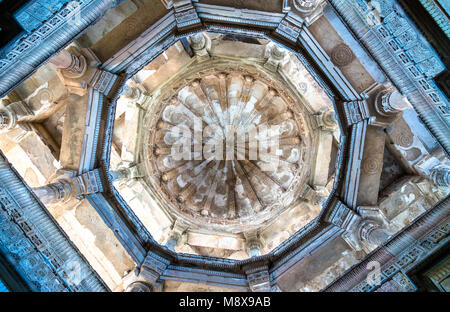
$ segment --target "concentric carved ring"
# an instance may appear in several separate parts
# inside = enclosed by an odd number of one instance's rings
[[[369,157],[370,158],[365,159],[362,168],[363,172],[369,175],[371,175],[381,172],[382,166],[382,162],[377,159]]]
[[[332,50],[331,55],[331,59],[334,64],[339,67],[343,67],[348,65],[353,61],[355,57],[353,52],[350,47],[349,47],[345,44],[339,44]]]

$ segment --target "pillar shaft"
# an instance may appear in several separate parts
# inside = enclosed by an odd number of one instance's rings
[[[47,186],[38,187],[33,189],[34,192],[39,198],[43,204],[52,204],[68,200],[72,194],[72,190],[71,183],[65,180],[60,180],[60,181],[46,185]]]

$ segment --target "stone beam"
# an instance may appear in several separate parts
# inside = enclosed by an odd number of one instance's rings
[[[333,132],[337,127],[337,123],[333,111],[327,111],[314,116],[314,118],[318,127],[317,131],[316,156],[312,171],[313,175],[311,181],[312,185],[316,187],[325,187],[328,183],[328,176],[329,166],[331,159],[331,155],[333,140]]]
[[[386,137],[385,132],[380,128],[368,125],[364,147],[363,156],[361,163],[361,167],[358,192],[356,204],[358,205],[378,205],[378,195],[383,164],[383,159]]]

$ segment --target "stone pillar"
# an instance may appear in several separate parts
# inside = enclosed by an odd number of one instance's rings
[[[32,189],[44,204],[52,204],[69,200],[71,196],[77,196],[78,199],[85,195],[101,192],[103,191],[103,187],[98,170],[99,169],[94,169],[94,170],[87,172],[75,177],[59,180],[56,182],[40,187]]]
[[[251,232],[247,233],[243,233],[246,239],[246,243],[245,244],[246,250],[250,257],[256,257],[261,255],[262,254],[263,244],[260,237],[257,232]]]
[[[323,205],[326,200],[328,197],[328,191],[323,187],[318,186],[313,189],[310,185],[306,184],[305,184],[302,189],[300,196],[302,198],[306,201],[313,205]]]
[[[140,97],[141,96],[141,92],[139,89],[125,85],[124,87],[121,95],[122,95],[128,99],[133,101],[137,101]]]
[[[169,248],[170,250],[175,251],[176,247],[183,237],[183,236],[188,228],[186,225],[182,224],[177,220],[176,220],[173,225],[166,243],[165,246]]]
[[[271,44],[273,45],[267,45],[267,54],[268,59],[264,65],[264,67],[272,71],[277,72],[282,62],[286,55],[286,51],[282,48],[275,44]]]
[[[58,68],[63,69],[75,74],[83,75],[86,70],[87,64],[86,60],[83,55],[78,56],[66,50],[62,50],[59,54],[53,57],[50,62]]]
[[[34,193],[36,194],[43,204],[47,205],[48,204],[54,204],[60,202],[64,202],[69,200],[72,194],[73,189],[70,181],[62,179],[54,183],[49,184],[45,186],[39,187],[33,189]]]
[[[319,115],[317,115],[316,120],[318,124],[318,126],[322,128],[323,130],[334,131],[337,127],[337,122],[336,120],[334,111],[330,110],[323,112]]]
[[[433,182],[437,186],[446,187],[450,187],[450,165],[444,164],[442,160],[442,156],[427,154],[419,161],[413,166],[421,176]]]
[[[177,246],[179,241],[180,241],[181,237],[181,235],[180,234],[173,231],[172,230],[171,236],[170,234],[169,238],[166,243],[165,246],[169,248],[170,250],[175,251],[175,247]]]
[[[113,170],[109,171],[111,181],[116,181],[129,180],[142,177],[144,176],[141,172],[140,168],[140,164],[129,167],[126,167],[120,168],[117,170]]]
[[[439,165],[431,170],[431,178],[433,182],[435,185],[440,186],[449,187],[450,185],[450,167],[445,165]]]
[[[10,130],[14,128],[19,124],[23,130],[30,131],[31,127],[25,123],[31,121],[32,121],[34,114],[23,101],[19,101],[12,103],[8,100],[2,100],[0,107],[0,132],[4,132]]]
[[[360,236],[362,241],[370,244],[374,246],[379,246],[383,244],[390,236],[390,234],[383,228],[378,224],[375,222],[366,219],[360,227]]]
[[[209,53],[208,51],[210,44],[209,38],[204,34],[202,33],[198,33],[189,37],[191,41],[191,46],[196,56],[205,57],[209,57]]]
[[[394,115],[404,110],[409,109],[413,109],[406,97],[401,95],[398,91],[384,90],[378,95],[375,103],[376,109],[378,113],[385,116],[389,116]]]
[[[361,206],[357,208],[357,212],[349,208],[341,202],[337,202],[335,209],[326,217],[326,220],[344,230],[342,236],[347,243],[356,251],[362,251],[369,252],[384,243],[392,235],[387,230],[388,221],[378,207],[373,207]]]
[[[82,96],[86,94],[88,87],[92,88],[103,94],[110,99],[114,97],[121,84],[122,78],[110,72],[100,69],[101,62],[91,49],[85,49],[79,50],[73,47],[69,47],[68,49],[62,51],[51,59],[50,63],[54,65],[57,69],[57,74],[64,83],[69,92]]]

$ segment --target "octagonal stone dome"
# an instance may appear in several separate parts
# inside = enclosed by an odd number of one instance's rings
[[[158,242],[168,245],[176,232],[177,241],[175,251],[234,258],[248,258],[249,241],[258,238],[258,246],[268,252],[317,216],[332,184],[331,156],[332,140],[339,139],[332,103],[318,84],[296,57],[267,40],[251,41],[207,33],[211,45],[206,56],[201,50],[193,59],[186,56],[180,44],[171,47],[164,54],[145,66],[134,76],[129,79],[119,100],[114,133],[118,144],[122,146],[120,159],[112,153],[111,170],[127,167],[138,167],[138,181],[114,182],[120,193],[143,220]],[[197,42],[202,42],[197,38],[192,39],[194,50]],[[180,244],[179,235],[185,237]]]

